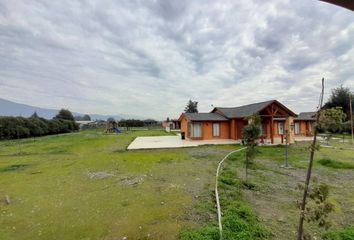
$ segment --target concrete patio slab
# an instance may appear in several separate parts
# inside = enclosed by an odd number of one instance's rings
[[[143,137],[138,137],[129,145],[127,149],[129,150],[142,149],[148,149],[171,148],[192,147],[196,147],[202,145],[206,145],[213,144],[211,145],[222,144],[238,144],[241,142],[234,140],[230,139],[210,140],[202,140],[200,141],[196,140],[190,141],[192,140],[182,140],[180,136],[176,135],[177,136],[165,136]]]
[[[195,147],[203,145],[207,145],[230,144],[240,144],[239,140],[228,139],[204,140],[193,140],[185,139],[187,140],[182,140],[179,134],[175,136],[164,136],[142,137],[138,137],[128,146],[127,150],[148,149],[174,148],[189,147]],[[295,137],[295,141],[308,141],[312,140],[312,137]],[[281,144],[281,138],[274,138],[274,145]],[[273,145],[271,144],[265,144],[268,145]]]
[[[296,136],[294,137],[295,141],[312,141],[313,139],[313,137],[309,136]]]

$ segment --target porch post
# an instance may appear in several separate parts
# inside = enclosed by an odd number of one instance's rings
[[[273,113],[271,116],[271,124],[270,129],[271,139],[271,143],[274,144],[274,124]]]
[[[285,130],[289,131],[288,132],[288,136],[287,136],[288,138],[287,143],[291,144],[295,142],[294,139],[294,129],[291,128],[291,125],[295,124],[293,122],[293,117],[291,116],[287,116],[286,119],[285,126]]]
[[[236,134],[236,121],[237,120],[233,119],[229,122],[231,122],[230,127],[230,137],[231,139],[235,139],[235,140],[237,139]]]

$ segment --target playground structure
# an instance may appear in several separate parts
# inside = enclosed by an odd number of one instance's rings
[[[122,131],[118,129],[118,125],[116,121],[107,121],[106,126],[106,128],[104,132],[107,133],[122,133]]]

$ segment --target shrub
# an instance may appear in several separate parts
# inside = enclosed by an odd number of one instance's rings
[[[42,118],[34,117],[27,118],[19,117],[0,117],[0,139],[12,139],[42,136],[51,134],[66,133],[78,130],[79,126],[74,121],[66,120],[57,120],[59,119],[47,120]]]
[[[49,124],[49,134],[55,134],[60,133],[60,121],[58,120],[52,119],[54,120],[50,120],[48,126]]]
[[[218,240],[219,238],[219,231],[217,227],[206,227],[196,230],[185,230],[180,233],[179,238],[179,239],[184,240]]]
[[[32,117],[28,119],[26,119],[26,127],[29,129],[31,137],[32,136],[38,136],[47,135],[49,131],[48,130],[48,123],[43,119],[41,119],[37,117]]]
[[[119,127],[142,127],[144,126],[144,122],[140,120],[132,119],[128,119],[126,120],[120,120],[118,124]]]
[[[58,114],[53,118],[57,119],[61,119],[66,120],[75,121],[74,117],[71,112],[67,109],[61,109]]]
[[[326,233],[322,235],[322,238],[325,240],[354,240],[354,226],[353,226],[343,229],[331,231]]]
[[[223,223],[224,229],[223,239],[230,239],[237,240],[268,239],[272,234],[266,229],[260,225],[258,220],[251,209],[244,203],[239,201],[235,201],[230,205],[224,213]]]
[[[68,133],[70,130],[70,124],[66,121],[68,120],[61,120],[60,118],[59,123],[59,132],[62,133]]]
[[[324,166],[336,169],[354,169],[354,164],[342,162],[337,161],[330,159],[322,159],[318,161],[318,163]]]

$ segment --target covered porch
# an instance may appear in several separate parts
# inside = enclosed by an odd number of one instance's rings
[[[294,143],[295,139],[294,138],[294,117],[297,115],[291,111],[281,104],[277,102],[275,102],[270,105],[264,109],[259,112],[262,121],[261,138],[261,142],[269,142],[269,140],[271,144],[280,144],[285,143],[287,137],[288,139],[287,143]]]

